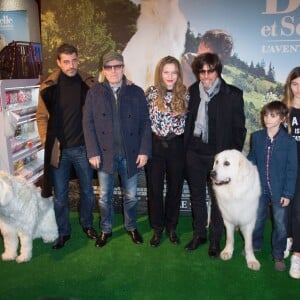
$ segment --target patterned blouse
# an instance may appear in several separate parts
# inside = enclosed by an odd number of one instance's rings
[[[154,86],[150,86],[146,92],[146,97],[148,104],[151,123],[152,132],[159,136],[164,137],[169,136],[167,135],[173,134],[180,135],[184,133],[184,129],[185,125],[186,115],[175,115],[171,108],[171,103],[173,95],[172,91],[167,91],[167,92],[163,99],[165,106],[167,110],[164,112],[160,111],[157,105],[158,89]],[[189,95],[187,92],[185,96],[187,101],[189,100]]]

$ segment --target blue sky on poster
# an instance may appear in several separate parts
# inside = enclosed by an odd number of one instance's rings
[[[197,0],[179,0],[180,7],[185,17],[190,23],[192,30],[196,33],[203,34],[206,30],[217,28],[224,29],[232,35],[234,42],[234,50],[242,60],[249,64],[252,60],[255,64],[263,60],[268,68],[270,61],[275,69],[276,81],[284,82],[289,71],[297,65],[300,65],[300,0]],[[136,3],[140,3],[140,0],[131,0]],[[267,11],[267,4],[272,11]]]

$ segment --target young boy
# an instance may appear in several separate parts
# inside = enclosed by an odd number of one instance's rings
[[[253,248],[257,251],[261,250],[263,242],[264,226],[268,213],[270,203],[272,207],[272,220],[273,224],[272,239],[272,253],[274,261],[274,266],[277,271],[284,271],[286,267],[284,260],[284,251],[286,247],[287,235],[288,211],[288,206],[293,197],[296,182],[297,170],[297,148],[296,141],[287,132],[282,124],[285,120],[288,114],[288,110],[285,104],[279,101],[274,101],[265,105],[262,110],[263,124],[265,128],[252,134],[250,151],[248,158],[257,166],[260,177],[262,191],[259,203],[255,228],[253,234]]]

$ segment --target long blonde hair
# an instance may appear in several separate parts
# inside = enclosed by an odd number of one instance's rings
[[[162,77],[162,73],[163,69],[166,64],[173,64],[176,66],[178,73],[178,77],[173,89],[173,96],[171,106],[172,111],[179,115],[184,115],[187,111],[187,102],[186,95],[187,91],[185,86],[183,84],[183,77],[182,68],[180,62],[174,57],[170,56],[166,56],[160,60],[156,68],[155,74],[154,83],[158,90],[158,94],[157,103],[159,110],[163,111],[163,112],[167,110],[164,104],[163,99],[167,91],[167,89],[163,81]]]

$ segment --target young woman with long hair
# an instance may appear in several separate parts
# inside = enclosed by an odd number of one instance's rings
[[[146,91],[146,97],[148,102],[152,131],[152,157],[148,163],[147,170],[149,205],[149,211],[150,223],[154,231],[154,235],[151,239],[150,243],[152,247],[157,247],[160,243],[164,229],[172,244],[179,244],[179,238],[176,233],[176,228],[178,221],[182,189],[184,177],[184,143],[183,136],[189,96],[183,82],[181,65],[177,59],[170,56],[166,56],[160,60],[156,68],[154,85],[149,87]],[[166,181],[165,199],[164,196],[164,185]]]

